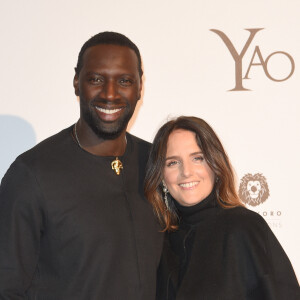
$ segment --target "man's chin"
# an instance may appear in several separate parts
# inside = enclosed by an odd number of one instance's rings
[[[126,129],[131,116],[131,115],[113,122],[104,122],[98,118],[89,114],[85,115],[82,115],[87,124],[92,130],[95,134],[95,135],[101,139],[109,140],[113,140],[119,137]]]
[[[108,130],[103,130],[103,128],[99,129],[100,128],[92,128],[92,129],[97,136],[102,139],[109,140],[113,140],[117,138],[121,135],[124,130],[126,130],[126,126],[125,128],[120,128],[113,130],[112,129]]]

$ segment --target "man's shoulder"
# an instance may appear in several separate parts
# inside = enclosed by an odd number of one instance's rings
[[[62,164],[62,163],[66,158],[70,157],[70,147],[72,140],[70,133],[71,127],[69,127],[54,135],[42,141],[36,145],[34,147],[19,155],[15,160],[10,166],[6,173],[6,174],[20,174],[23,176],[32,172],[37,174],[44,170],[48,170]]]
[[[130,138],[134,144],[139,146],[140,147],[144,148],[149,151],[151,147],[151,143],[138,137],[127,132],[127,138]]]
[[[70,135],[71,127],[69,127],[45,139],[30,149],[23,153],[17,157],[17,160],[20,160],[24,162],[29,161],[38,157],[49,157],[54,156],[61,152],[61,151],[69,140],[71,136]]]

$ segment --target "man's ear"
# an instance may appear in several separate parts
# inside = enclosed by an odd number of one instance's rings
[[[143,86],[143,81],[141,76],[140,79],[140,85],[139,89],[138,100],[142,99],[141,98]]]
[[[77,74],[76,73],[73,80],[73,84],[75,91],[75,95],[78,96],[79,96],[79,79]]]

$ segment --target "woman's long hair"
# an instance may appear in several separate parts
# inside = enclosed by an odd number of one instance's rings
[[[157,216],[163,227],[163,231],[172,231],[177,229],[178,225],[178,220],[175,207],[171,201],[169,201],[169,209],[167,209],[164,199],[163,187],[162,183],[167,149],[168,138],[173,131],[179,129],[190,131],[195,133],[197,143],[202,152],[207,163],[215,175],[215,188],[218,204],[225,208],[230,208],[243,205],[239,199],[236,191],[235,178],[229,159],[219,139],[211,127],[202,119],[194,117],[181,116],[164,124],[157,133],[154,139],[146,169],[145,186],[145,195],[152,205]]]

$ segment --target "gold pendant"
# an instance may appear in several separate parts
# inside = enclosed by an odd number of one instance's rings
[[[123,169],[123,167],[122,163],[118,158],[117,156],[116,159],[113,161],[112,161],[111,165],[113,170],[115,171],[117,175],[120,175],[121,169]]]

